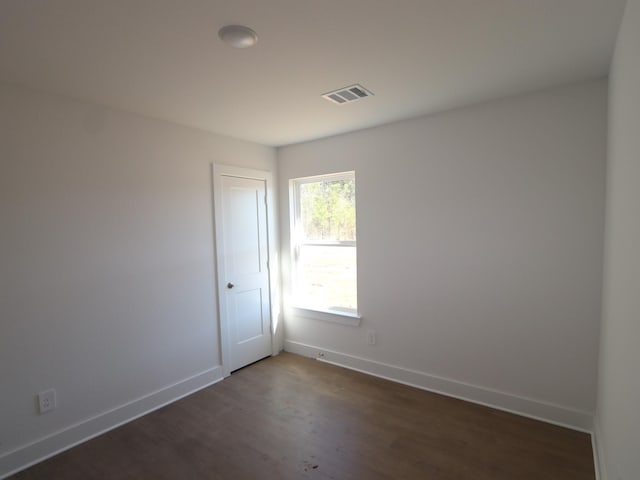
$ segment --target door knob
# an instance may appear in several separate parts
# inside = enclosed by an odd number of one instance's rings
[[[228,284],[227,282],[227,287],[228,289],[232,289],[234,286],[234,284],[230,282]]]

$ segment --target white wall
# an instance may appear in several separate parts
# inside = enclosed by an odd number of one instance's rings
[[[278,152],[281,204],[281,232],[285,299],[289,294],[288,179],[337,171],[356,170],[357,195],[359,306],[364,319],[360,327],[349,327],[287,314],[285,322],[286,349],[309,355],[322,351],[332,361],[478,401],[589,429],[595,405],[597,356],[600,312],[606,141],[606,82],[601,80],[515,97],[312,142],[281,148]],[[367,328],[377,331],[378,343],[372,346],[365,342]]]
[[[598,394],[598,411],[596,419],[596,434],[603,480],[631,480],[640,478],[640,240],[640,0],[628,0],[612,66],[610,88],[609,145],[607,195],[604,302],[600,352],[600,372]]]
[[[274,171],[276,150],[114,110],[8,86],[0,85],[0,250],[2,258],[0,277],[0,475],[42,455],[220,378],[217,310],[215,293],[210,163],[216,162]],[[38,417],[34,403],[35,393],[52,386],[58,391],[58,410]]]

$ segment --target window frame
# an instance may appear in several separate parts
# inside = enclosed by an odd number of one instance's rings
[[[290,252],[291,266],[290,270],[291,280],[291,297],[293,302],[289,309],[292,313],[298,316],[358,327],[361,318],[357,290],[356,294],[356,311],[347,311],[320,309],[307,305],[302,304],[296,296],[296,285],[298,281],[300,248],[304,246],[326,246],[339,248],[344,247],[352,247],[356,249],[356,258],[357,260],[357,204],[356,208],[356,241],[332,241],[312,242],[304,241],[303,225],[301,219],[301,203],[300,186],[306,184],[327,181],[353,180],[355,184],[355,170],[335,173],[325,174],[289,179],[290,203]],[[356,283],[358,274],[357,261],[356,261]]]

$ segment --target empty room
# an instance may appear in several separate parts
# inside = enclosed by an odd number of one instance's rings
[[[640,0],[1,0],[0,5],[0,479],[227,479],[640,480],[640,43]]]

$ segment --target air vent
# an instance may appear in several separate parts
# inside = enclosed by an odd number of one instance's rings
[[[340,89],[323,94],[322,97],[336,104],[341,105],[359,100],[373,95],[373,93],[358,84],[357,84],[341,88]]]

